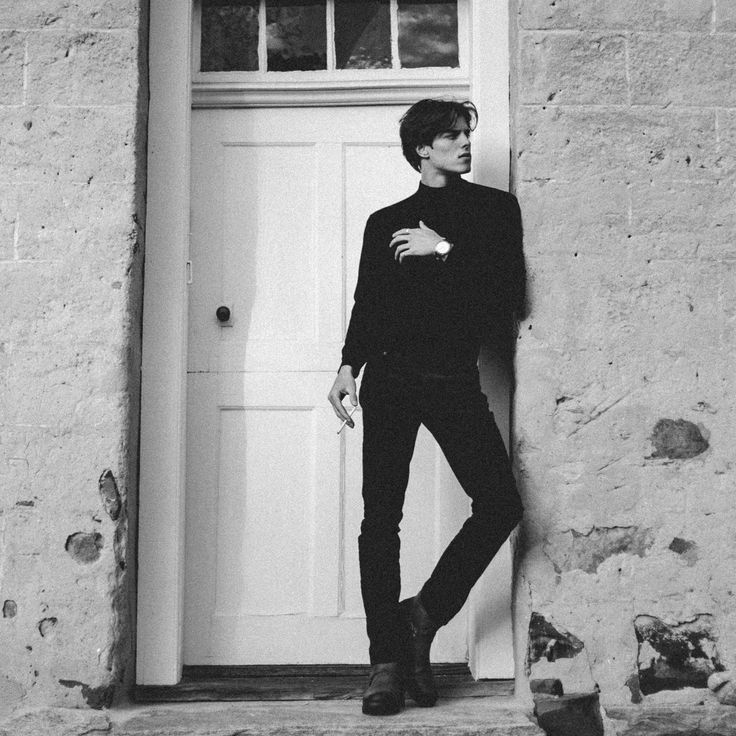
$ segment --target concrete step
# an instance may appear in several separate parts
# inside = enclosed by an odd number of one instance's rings
[[[226,703],[186,703],[173,705],[135,706],[107,711],[111,723],[110,736],[390,736],[544,736],[544,732],[535,724],[523,706],[510,697],[442,699],[435,708],[418,708],[409,701],[405,710],[398,715],[384,717],[366,716],[361,713],[359,701],[310,701]]]

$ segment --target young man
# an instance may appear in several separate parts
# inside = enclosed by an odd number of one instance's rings
[[[366,225],[354,305],[342,355],[342,364],[328,397],[338,417],[355,426],[341,400],[346,396],[357,406],[355,378],[366,364],[360,395],[363,418],[363,486],[364,514],[359,541],[361,584],[370,646],[371,676],[363,700],[364,714],[392,714],[403,708],[405,689],[419,706],[432,706],[438,698],[429,662],[430,647],[436,631],[460,610],[472,587],[522,516],[522,507],[503,442],[480,387],[477,363],[482,340],[510,343],[515,317],[525,299],[520,212],[515,198],[506,192],[469,183],[460,177],[471,170],[470,135],[478,116],[471,102],[423,100],[412,106],[401,119],[400,132],[404,156],[421,175],[418,191],[408,198],[371,214]],[[422,422],[435,437],[472,504],[472,513],[443,554],[419,594],[400,603],[399,525],[416,435]]]

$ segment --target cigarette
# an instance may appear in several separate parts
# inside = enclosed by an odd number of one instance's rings
[[[337,431],[337,435],[338,433],[339,435],[344,428],[347,423],[348,420],[343,420],[343,421],[340,427]],[[349,412],[349,416],[350,418],[354,414],[358,407],[356,406],[357,407],[353,407],[352,411]]]

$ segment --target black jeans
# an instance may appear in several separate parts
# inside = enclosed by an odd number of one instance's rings
[[[401,623],[398,603],[400,594],[399,528],[412,455],[419,426],[424,424],[437,441],[463,489],[472,500],[471,515],[448,546],[420,592],[423,604],[436,625],[444,625],[462,608],[469,592],[524,513],[505,448],[481,388],[476,367],[452,376],[421,375],[393,367],[385,360],[367,365],[360,392],[363,421],[363,489],[364,513],[359,540],[361,587],[367,622],[371,664],[399,661],[408,636]]]

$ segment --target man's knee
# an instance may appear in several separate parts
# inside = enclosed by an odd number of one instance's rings
[[[472,504],[472,516],[489,527],[496,527],[501,525],[511,530],[523,519],[524,509],[521,499],[515,490],[502,500],[485,497],[474,500]]]
[[[361,537],[389,537],[398,535],[403,514],[400,510],[381,508],[366,508],[361,526]]]

